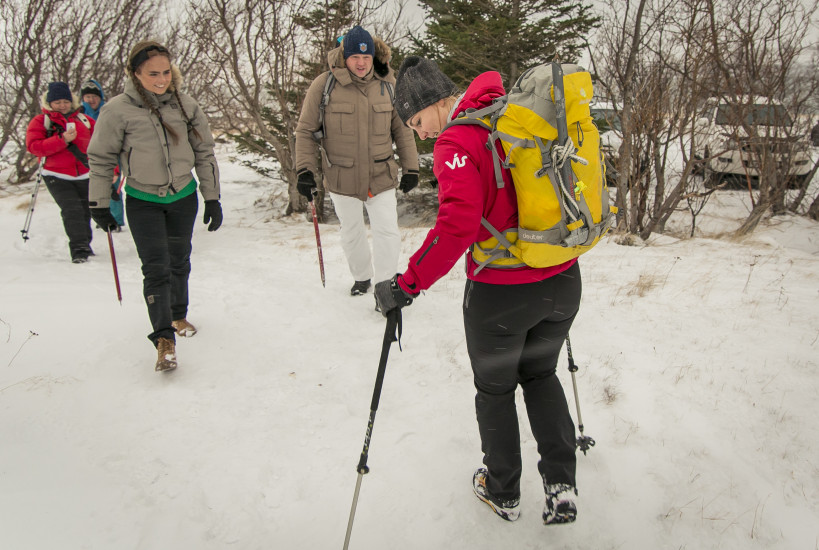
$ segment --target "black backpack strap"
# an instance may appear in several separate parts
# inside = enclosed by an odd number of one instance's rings
[[[323,139],[325,134],[324,129],[325,111],[330,99],[330,95],[336,80],[332,70],[328,71],[328,77],[325,83],[319,108],[319,114],[318,129],[313,134],[314,140],[319,141]]]

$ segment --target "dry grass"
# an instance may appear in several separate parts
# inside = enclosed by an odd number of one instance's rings
[[[607,405],[612,405],[616,400],[620,393],[613,385],[606,385],[603,389],[603,402]]]
[[[641,274],[638,279],[627,292],[627,296],[635,296],[644,297],[646,294],[659,285],[659,281],[655,275]]]

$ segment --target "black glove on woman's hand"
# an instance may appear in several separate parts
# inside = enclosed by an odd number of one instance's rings
[[[106,231],[115,231],[120,227],[116,220],[112,215],[109,208],[90,208],[90,213],[92,218],[100,228]]]
[[[312,202],[315,190],[317,186],[312,172],[306,170],[298,174],[297,191],[309,201]]]
[[[410,172],[409,173],[403,174],[400,181],[399,188],[403,193],[407,193],[418,185],[419,179],[418,173]]]
[[[215,231],[222,225],[223,217],[221,206],[219,200],[206,200],[205,203],[203,223],[206,224],[211,223],[208,227],[209,232]]]
[[[377,303],[383,316],[387,317],[388,313],[397,308],[402,308],[411,304],[413,300],[413,296],[404,291],[397,283],[397,278],[402,274],[397,274],[390,281],[381,281],[375,285],[374,295]]]

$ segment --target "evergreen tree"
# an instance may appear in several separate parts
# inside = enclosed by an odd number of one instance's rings
[[[575,62],[585,44],[587,37],[593,29],[600,25],[600,18],[593,15],[590,7],[574,0],[419,0],[428,20],[425,38],[413,37],[417,53],[436,61],[441,69],[462,88],[481,72],[492,70],[500,72],[507,88],[525,69],[547,61]]]
[[[353,2],[349,0],[341,0],[332,2],[325,1],[323,6],[317,7],[302,16],[296,18],[296,23],[311,33],[311,38],[308,43],[310,47],[308,55],[300,57],[301,69],[298,74],[303,78],[301,85],[303,93],[315,78],[328,69],[327,54],[338,45],[338,39],[341,34],[353,26]]]

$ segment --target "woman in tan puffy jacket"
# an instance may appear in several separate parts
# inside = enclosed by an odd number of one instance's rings
[[[374,37],[357,25],[344,36],[341,45],[328,54],[329,70],[314,80],[307,92],[296,131],[296,166],[299,192],[312,202],[321,157],[321,173],[340,220],[342,245],[355,283],[351,289],[353,296],[366,293],[374,276],[377,281],[389,280],[396,272],[400,247],[395,189],[398,184],[399,167],[393,151],[394,142],[401,162],[401,190],[406,193],[418,184],[418,158],[412,131],[405,126],[395,112],[392,104],[395,80],[394,73],[389,64],[392,50],[381,40]],[[371,255],[364,223],[363,208],[367,209],[372,231],[373,250]],[[326,102],[322,100],[330,77],[332,85]],[[316,131],[324,135],[318,142],[315,138]],[[319,155],[320,145],[324,151]]]
[[[169,51],[156,41],[144,41],[135,45],[128,58],[126,89],[103,106],[88,151],[91,172],[89,196],[92,217],[103,228],[117,228],[109,209],[111,183],[115,167],[120,166],[125,182],[127,220],[142,264],[144,296],[153,330],[148,336],[158,350],[156,371],[176,369],[175,336],[193,336],[197,331],[187,320],[191,243],[194,224],[198,209],[197,184],[205,202],[204,220],[210,232],[218,229],[222,221],[218,167],[214,154],[214,143],[206,116],[195,100],[180,91],[181,73],[171,64]]]

